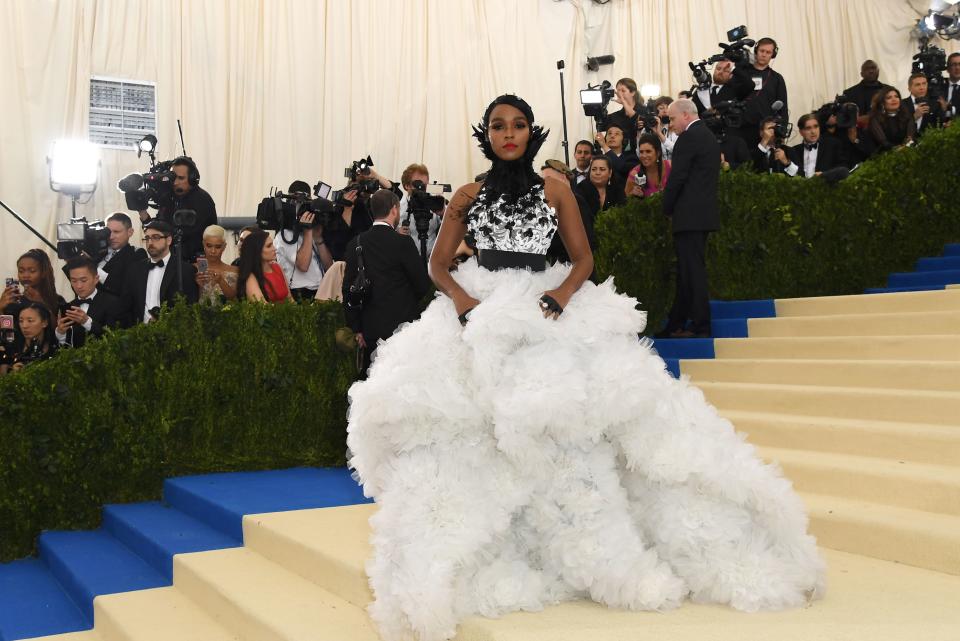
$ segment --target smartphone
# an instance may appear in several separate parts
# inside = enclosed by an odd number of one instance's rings
[[[197,262],[198,273],[203,273],[207,272],[208,268],[208,260],[204,257],[199,257],[196,262]]]
[[[7,288],[14,287],[18,287],[18,291],[19,289],[19,281],[16,279],[11,277],[7,277],[5,283],[5,287]]]

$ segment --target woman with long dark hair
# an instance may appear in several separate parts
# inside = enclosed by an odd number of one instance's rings
[[[595,221],[601,211],[625,204],[626,200],[624,192],[623,183],[614,172],[610,160],[605,156],[595,156],[591,161],[589,171],[588,180],[583,181],[575,187],[576,192],[581,195],[585,203],[591,219]]]
[[[626,197],[645,197],[661,191],[665,188],[671,169],[670,161],[664,159],[660,140],[657,136],[650,134],[644,134],[638,139],[637,152],[640,162],[628,175],[625,188]]]
[[[869,122],[867,129],[876,149],[878,154],[902,145],[911,144],[916,136],[916,126],[910,111],[903,102],[899,91],[893,87],[886,87],[875,94],[872,100]]]
[[[366,566],[375,598],[369,610],[385,641],[414,638],[436,641],[454,636],[459,619],[475,613],[493,617],[513,610],[536,610],[563,599],[589,598],[613,607],[656,611],[678,606],[687,596],[698,602],[725,603],[746,611],[802,606],[823,592],[824,570],[801,501],[775,466],[768,466],[688,381],[671,378],[658,354],[637,338],[646,323],[635,299],[616,293],[611,279],[599,286],[587,281],[594,265],[574,195],[565,181],[537,176],[531,163],[546,136],[525,101],[507,94],[490,104],[475,134],[492,166],[485,180],[462,186],[450,201],[430,260],[431,274],[440,293],[423,314],[380,345],[367,379],[351,387],[348,432],[349,462],[379,508],[371,520],[373,556]],[[467,234],[475,240],[479,258],[448,271],[457,248]],[[572,261],[547,267],[545,253],[558,232]]]
[[[22,335],[22,340],[12,348],[10,352],[4,352],[0,361],[0,374],[19,371],[28,365],[34,362],[51,358],[56,354],[58,342],[55,336],[53,316],[44,304],[36,302],[26,302],[18,314],[18,322]]]
[[[265,230],[254,230],[245,238],[241,247],[239,260],[238,297],[247,300],[272,302],[293,301],[286,277],[276,258],[276,251],[271,237]]]
[[[19,326],[19,312],[31,303],[38,303],[45,306],[53,319],[56,320],[61,306],[65,304],[65,300],[57,294],[53,268],[47,253],[39,249],[30,249],[19,257],[16,264],[18,284],[5,287],[0,298],[0,313],[13,316],[16,338],[18,345],[23,339]],[[23,291],[19,291],[22,285]]]

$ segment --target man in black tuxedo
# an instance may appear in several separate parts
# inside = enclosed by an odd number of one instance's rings
[[[692,337],[708,337],[711,333],[709,295],[705,258],[708,233],[719,229],[720,222],[717,195],[720,166],[720,148],[715,136],[698,117],[696,105],[690,100],[676,100],[669,106],[670,127],[678,136],[673,155],[671,174],[663,194],[663,212],[671,218],[674,244],[677,260],[677,287],[674,302],[663,335],[677,338]]]
[[[591,142],[586,140],[580,140],[575,144],[574,154],[575,166],[573,170],[573,185],[574,187],[584,181],[589,179],[590,165],[593,155],[593,146]]]
[[[940,127],[943,123],[944,114],[940,104],[928,96],[928,81],[924,73],[912,73],[909,79],[909,89],[910,95],[904,102],[908,110],[914,117],[918,138],[932,128]]]
[[[733,101],[742,101],[753,92],[753,82],[748,72],[742,67],[735,69],[733,62],[729,60],[719,60],[714,67],[712,77],[713,84],[708,88],[697,90],[693,98],[700,117],[704,118],[704,112],[712,108],[716,109],[717,104]],[[739,134],[738,130],[731,130],[731,133]]]
[[[158,220],[153,220],[144,227],[144,240],[149,259],[134,264],[129,268],[125,284],[123,296],[129,324],[146,323],[156,319],[162,302],[173,306],[178,294],[182,294],[188,303],[196,303],[199,297],[197,285],[195,281],[196,267],[182,260],[182,278],[179,288],[177,284],[177,266],[171,251],[173,243],[173,229],[168,223]]]
[[[845,165],[841,147],[835,139],[828,137],[822,137],[819,120],[815,114],[811,113],[802,116],[797,123],[803,142],[788,149],[786,154],[791,163],[784,171],[789,175],[810,178],[832,169]]]
[[[85,255],[67,261],[66,271],[76,297],[62,308],[55,334],[60,344],[72,347],[80,347],[84,345],[88,337],[100,337],[106,327],[120,327],[125,316],[124,304],[119,297],[98,286],[99,280],[96,263]]]
[[[960,52],[955,52],[950,54],[947,59],[947,63],[948,83],[945,96],[942,99],[941,107],[948,118],[957,118],[960,114]]]
[[[117,296],[121,295],[126,277],[127,268],[134,263],[147,259],[147,253],[141,248],[135,248],[129,244],[133,234],[133,226],[130,217],[123,213],[118,212],[107,218],[106,227],[110,230],[109,247],[107,254],[103,257],[97,265],[97,272],[99,276],[99,289],[109,291]]]
[[[430,289],[430,279],[416,246],[395,230],[400,221],[399,200],[391,190],[381,189],[372,195],[368,206],[374,220],[372,228],[349,241],[345,253],[345,269],[343,283],[343,296],[347,324],[355,333],[358,343],[364,350],[364,374],[369,365],[378,340],[389,338],[402,323],[413,321],[419,317],[421,300]],[[356,279],[358,271],[357,246],[360,246],[365,274],[370,283],[359,309],[351,303],[350,288]]]
[[[752,156],[752,161],[755,173],[786,173],[791,164],[782,141],[777,136],[777,121],[773,116],[762,119],[758,132],[760,140],[750,151]],[[795,169],[790,175],[797,173]]]

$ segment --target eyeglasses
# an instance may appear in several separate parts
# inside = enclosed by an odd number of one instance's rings
[[[146,235],[142,238],[144,242],[156,242],[169,237],[169,235]]]

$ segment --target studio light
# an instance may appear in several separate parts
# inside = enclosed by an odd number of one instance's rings
[[[661,95],[661,89],[660,85],[656,84],[643,84],[640,88],[640,95],[647,100],[651,100],[656,98]]]
[[[83,194],[91,194],[96,190],[99,178],[100,164],[100,149],[90,141],[61,139],[54,142],[48,156],[49,181],[51,190],[76,198]]]
[[[145,152],[149,153],[153,152],[156,148],[158,141],[156,137],[152,134],[148,134],[141,139],[138,144],[138,148],[140,152]]]

